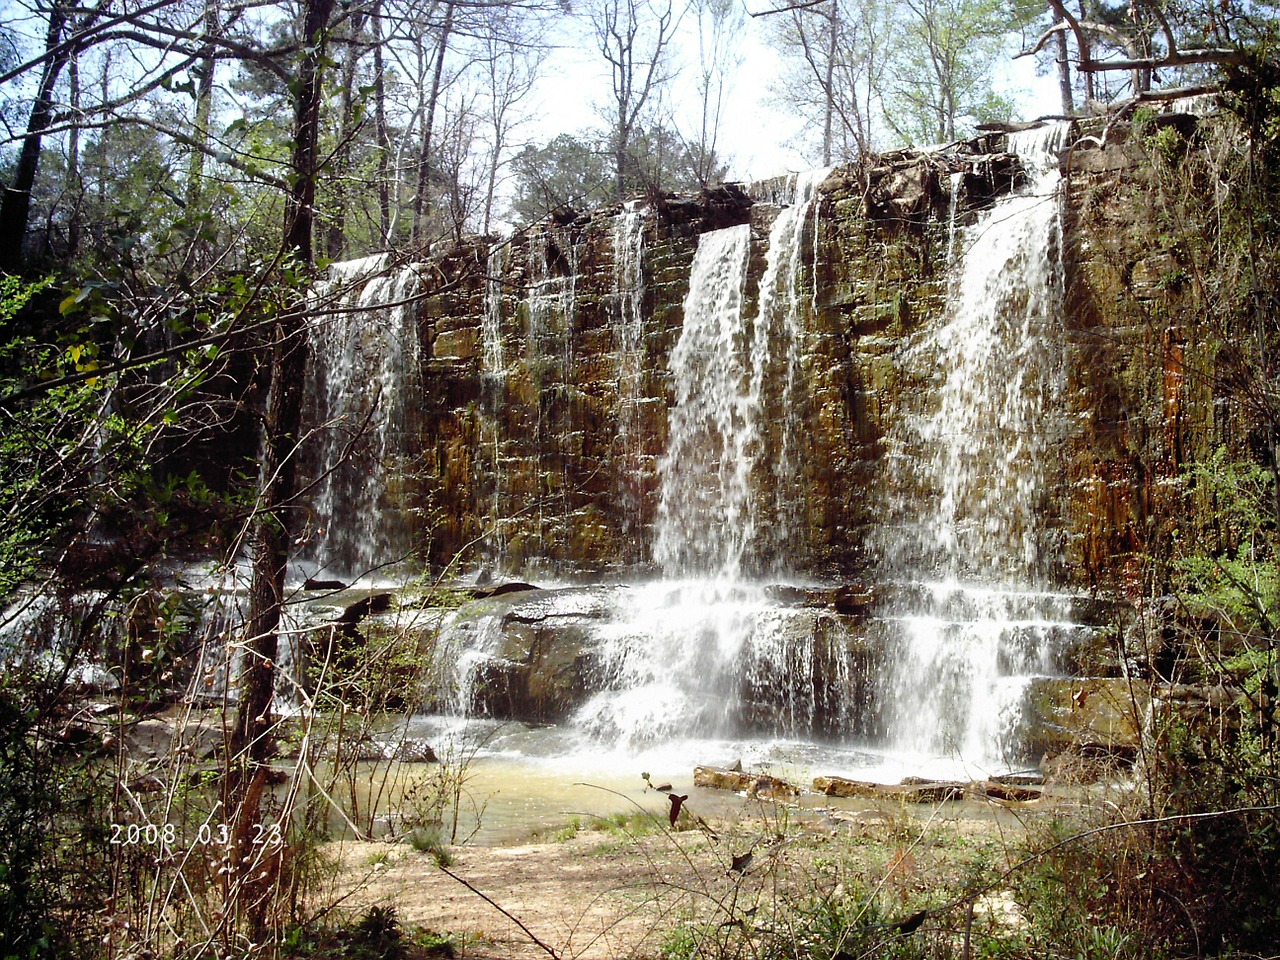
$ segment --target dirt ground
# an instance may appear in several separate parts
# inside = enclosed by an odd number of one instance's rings
[[[583,829],[565,839],[491,847],[455,847],[446,873],[432,856],[403,843],[346,843],[334,848],[342,863],[339,879],[342,911],[357,917],[374,905],[393,907],[400,922],[451,935],[465,958],[516,960],[549,956],[595,960],[658,956],[663,939],[683,921],[694,919],[726,924],[741,916],[763,915],[784,898],[843,893],[844,884],[874,890],[885,911],[914,909],[921,896],[945,887],[976,863],[993,867],[1012,860],[1025,815],[950,803],[951,810],[906,810],[901,806],[790,819],[785,811],[761,810],[682,832],[657,831],[651,822],[610,830]]]

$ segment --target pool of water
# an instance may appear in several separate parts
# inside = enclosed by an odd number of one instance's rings
[[[395,725],[394,735],[424,739],[432,744],[442,764],[368,764],[367,775],[373,779],[394,777],[399,785],[384,797],[383,824],[406,786],[445,771],[461,779],[456,833],[450,809],[442,840],[487,845],[509,843],[552,834],[573,820],[585,825],[614,814],[644,811],[662,819],[668,812],[668,791],[689,796],[690,811],[708,818],[731,816],[755,803],[728,791],[693,788],[695,765],[730,767],[739,762],[745,770],[777,776],[803,788],[820,774],[892,784],[906,776],[959,780],[977,779],[997,773],[952,761],[890,754],[854,747],[796,741],[685,740],[644,748],[609,748],[568,728],[429,716],[406,718]],[[802,795],[791,809],[819,818],[832,810],[865,810],[878,802]]]

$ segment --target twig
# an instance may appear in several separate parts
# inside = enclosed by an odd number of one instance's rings
[[[828,1],[826,0],[801,0],[801,2],[792,3],[785,6],[767,10],[755,12],[749,12],[749,16],[755,18],[797,10],[810,9]]]
[[[556,950],[544,942],[535,934],[516,916],[493,899],[466,880],[443,866],[438,865],[438,869],[455,880],[496,909],[519,927],[531,940],[554,960],[561,960]]]
[[[997,888],[1016,872],[1044,858],[1055,851],[1083,839],[1126,828],[1161,825],[1231,816],[1239,814],[1273,812],[1280,811],[1280,804],[1230,808],[1222,810],[1190,813],[1115,822],[1074,834],[1021,860],[1007,869],[993,881],[949,903],[930,911],[931,915],[940,914],[963,904],[970,903],[987,893]]]

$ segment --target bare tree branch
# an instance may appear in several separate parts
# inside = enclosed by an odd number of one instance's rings
[[[756,18],[798,10],[803,10],[813,8],[825,3],[830,2],[830,0],[803,0],[799,2],[776,8],[762,11],[749,12],[749,16]]]

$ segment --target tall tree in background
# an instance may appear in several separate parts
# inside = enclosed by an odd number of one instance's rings
[[[1009,117],[1014,105],[994,92],[992,82],[995,65],[1004,55],[1008,34],[1016,24],[1009,22],[1013,9],[1003,0],[899,0],[898,9],[900,46],[883,85],[887,124],[907,141],[916,143],[949,142],[970,131],[975,122]]]
[[[726,97],[733,75],[741,64],[742,57],[738,50],[738,40],[745,25],[745,19],[740,7],[731,0],[692,0],[691,9],[697,30],[696,87],[699,111],[696,136],[690,139],[690,150],[694,175],[701,186],[706,187],[714,183],[722,172],[718,168],[717,149]]]
[[[416,241],[422,238],[427,228],[427,218],[430,211],[430,192],[433,169],[433,150],[435,146],[437,111],[440,105],[441,91],[444,80],[446,58],[454,28],[456,4],[450,0],[445,0],[434,7],[444,7],[434,32],[434,47],[425,62],[430,81],[424,86],[419,80],[419,89],[424,93],[418,111],[421,117],[421,131],[413,207],[412,236]]]
[[[823,165],[863,155],[876,147],[877,129],[884,129],[878,108],[882,81],[897,27],[885,0],[855,4],[841,0],[830,0],[814,7],[788,10],[775,20],[775,41],[784,55],[784,71],[777,96],[785,106],[809,120],[811,135],[818,139],[814,154]]]
[[[488,133],[483,200],[479,218],[479,231],[488,235],[494,217],[501,170],[511,159],[508,155],[513,131],[525,118],[520,114],[521,105],[530,95],[549,50],[543,42],[540,30],[528,35],[529,25],[508,18],[502,32],[495,31],[486,38],[481,62],[483,66],[484,110]]]
[[[1064,82],[1063,104],[1069,106],[1067,89],[1080,89],[1086,102],[1108,99],[1115,95],[1152,99],[1167,99],[1220,88],[1223,79],[1266,59],[1266,52],[1274,42],[1276,27],[1274,14],[1269,8],[1230,0],[1178,0],[1169,4],[1140,0],[1116,5],[1100,0],[1081,0],[1073,8],[1064,0],[1048,0],[1051,24],[1020,56],[1038,53],[1052,40],[1064,61],[1073,60],[1076,66],[1077,86]],[[1129,77],[1113,86],[1105,78],[1118,73]],[[1074,57],[1062,56],[1062,51],[1074,48]]]
[[[680,18],[671,0],[597,0],[589,13],[597,51],[610,68],[610,97],[600,109],[608,128],[614,168],[614,193],[617,200],[625,199],[632,167],[633,135],[669,78],[671,47]]]
[[[55,109],[54,89],[59,77],[76,50],[76,45],[66,39],[71,18],[70,7],[56,1],[47,11],[48,22],[44,53],[36,95],[30,111],[13,176],[0,201],[0,270],[14,272],[19,268],[30,215],[31,197],[36,180],[44,136],[51,123]]]
[[[287,308],[278,313],[271,341],[270,390],[263,423],[249,616],[246,626],[244,667],[240,680],[240,701],[227,751],[236,765],[228,783],[228,808],[234,816],[234,859],[242,872],[242,902],[251,931],[257,936],[266,926],[270,884],[263,888],[255,878],[262,870],[253,835],[266,785],[274,722],[271,715],[287,570],[294,529],[291,514],[295,507],[306,346],[303,292],[298,290]],[[319,150],[324,71],[328,61],[327,46],[336,0],[306,0],[300,26],[303,53],[295,83],[290,188],[286,201],[282,251],[285,263],[295,263],[306,277],[314,258],[316,184],[321,165]]]

